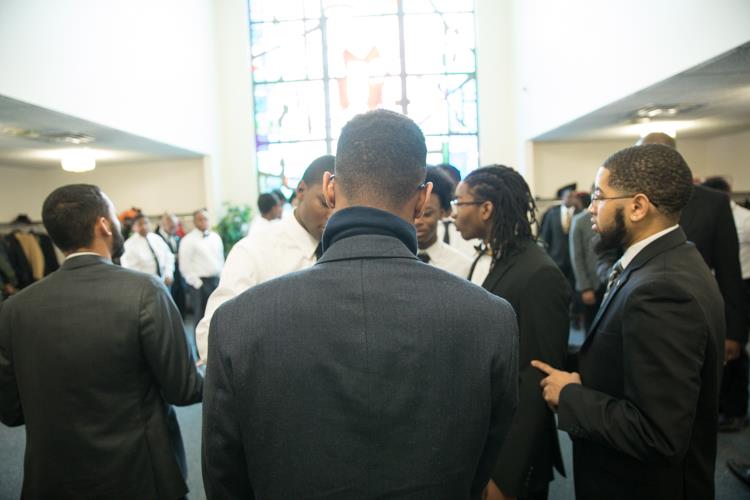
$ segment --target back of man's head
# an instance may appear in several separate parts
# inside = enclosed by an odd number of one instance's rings
[[[436,167],[445,173],[451,180],[456,187],[460,181],[461,182],[462,178],[461,173],[458,168],[452,165],[447,163],[439,164]]]
[[[257,203],[258,209],[262,215],[266,215],[274,209],[279,203],[278,198],[272,193],[262,193],[258,198]]]
[[[660,144],[671,148],[676,150],[676,140],[668,134],[661,132],[652,132],[641,138],[636,144],[637,145]]]
[[[90,246],[94,237],[94,226],[101,216],[110,219],[110,207],[106,198],[97,186],[86,184],[72,184],[55,189],[44,201],[42,211],[43,223],[48,234],[56,246],[62,251],[67,253]]]
[[[603,165],[609,172],[609,185],[627,194],[644,194],[661,213],[673,220],[677,220],[681,211],[687,203],[692,193],[692,172],[682,156],[673,148],[658,144],[629,147],[619,151],[608,158]]]
[[[357,115],[343,127],[338,143],[335,167],[335,180],[350,205],[366,205],[384,208],[399,208],[405,205],[417,191],[418,186],[424,182],[426,165],[426,147],[423,133],[415,123],[404,115],[381,109]]]
[[[322,184],[324,172],[333,172],[336,158],[332,155],[324,155],[312,161],[303,174],[301,181],[305,183],[308,188],[315,185]]]
[[[706,187],[724,192],[731,195],[731,187],[728,181],[722,177],[718,176],[709,177],[701,184]]]
[[[432,194],[437,196],[440,201],[440,205],[441,209],[447,212],[451,212],[451,203],[454,193],[455,187],[451,178],[439,167],[431,167],[426,168],[426,175],[425,182],[431,182],[433,186],[432,190]]]

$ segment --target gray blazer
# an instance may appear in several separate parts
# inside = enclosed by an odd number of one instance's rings
[[[0,305],[0,420],[7,425],[26,425],[27,439],[22,499],[134,498],[175,499],[186,494],[184,450],[175,414],[169,403],[183,405],[201,401],[202,381],[189,354],[180,316],[165,287],[151,276],[121,268],[98,256],[84,255],[67,260],[58,271],[18,293]]]
[[[575,277],[575,282],[576,290],[580,292],[588,290],[597,290],[600,284],[596,269],[597,259],[592,240],[595,234],[591,226],[591,216],[586,210],[575,215],[572,220],[569,240],[571,261],[572,266]]]
[[[510,304],[461,278],[420,262],[398,238],[382,235],[358,235],[336,240],[314,267],[258,285],[223,305],[212,318],[203,427],[203,475],[208,499],[251,498],[401,499],[460,500],[478,496],[486,484],[517,404],[517,323]]]

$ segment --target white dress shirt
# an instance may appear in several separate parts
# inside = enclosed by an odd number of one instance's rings
[[[488,275],[490,271],[492,263],[492,257],[487,253],[485,253],[480,256],[475,265],[474,270],[471,277],[471,282],[480,286],[481,286]],[[476,261],[478,252],[475,251],[474,258]]]
[[[204,316],[196,328],[196,342],[201,360],[207,358],[209,327],[212,316],[220,305],[242,293],[253,286],[288,273],[311,267],[316,261],[315,251],[319,242],[305,230],[292,213],[276,223],[270,224],[239,241],[230,251],[218,287],[209,297]]]
[[[163,239],[154,233],[148,233],[146,237],[141,236],[139,233],[135,232],[124,242],[124,252],[120,260],[122,267],[142,272],[156,276],[161,276],[162,279],[173,279],[175,258],[170,249]],[[157,263],[153,256],[155,255],[159,265],[159,272],[157,272]],[[149,247],[153,248],[153,254]]]
[[[647,246],[652,242],[668,233],[677,229],[680,225],[675,225],[652,235],[628,247],[625,251],[619,262],[623,270],[623,272],[636,256]]]
[[[256,215],[252,220],[250,224],[248,232],[248,236],[249,236],[256,232],[265,228],[270,225],[274,224],[278,222],[278,220],[269,220],[265,218],[260,215]]]
[[[449,245],[438,239],[434,244],[427,248],[418,250],[418,254],[426,254],[430,257],[429,264],[454,274],[462,278],[467,278],[472,262],[470,258]]]
[[[733,201],[731,203],[733,215],[737,229],[740,252],[740,257],[741,271],[743,280],[750,280],[750,211]]]
[[[208,231],[204,235],[199,229],[194,229],[181,240],[178,255],[180,266],[180,270],[186,282],[195,289],[200,289],[202,285],[201,277],[212,277],[220,275],[224,264],[223,245],[222,241],[218,234]]]

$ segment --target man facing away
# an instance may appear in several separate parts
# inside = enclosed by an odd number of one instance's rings
[[[207,210],[201,209],[193,213],[194,229],[181,240],[178,257],[184,279],[187,284],[187,293],[194,315],[194,325],[196,326],[204,314],[209,296],[218,286],[220,274],[224,264],[223,244],[220,235],[210,230],[210,219]]]
[[[421,216],[415,219],[415,225],[419,249],[417,256],[422,261],[452,273],[463,278],[467,278],[471,263],[471,259],[446,243],[438,238],[438,228],[441,220],[449,216],[451,211],[451,201],[453,194],[453,186],[449,177],[436,167],[427,167],[426,182],[432,183],[432,192]]]
[[[379,109],[353,118],[342,130],[338,143],[334,177],[326,172],[323,183],[325,198],[334,211],[323,234],[324,255],[312,268],[287,275],[256,286],[220,307],[212,319],[203,425],[203,467],[207,498],[373,499],[377,498],[449,500],[476,498],[482,493],[515,409],[517,393],[517,329],[512,309],[505,301],[460,278],[418,261],[414,222],[430,197],[431,185],[424,183],[426,148],[421,130],[407,117]]]
[[[133,232],[124,244],[124,252],[121,258],[121,265],[126,268],[147,273],[156,276],[168,287],[173,283],[174,267],[174,256],[164,240],[150,231],[151,227],[149,219],[141,213],[134,218]]]
[[[296,191],[299,203],[293,212],[277,223],[249,235],[238,242],[229,253],[218,287],[212,294],[208,301],[204,316],[196,328],[196,338],[201,364],[207,359],[208,349],[209,328],[214,311],[223,303],[256,285],[282,275],[312,266],[320,255],[320,239],[329,216],[330,212],[323,195],[322,184],[324,172],[333,170],[334,156],[325,155],[314,160],[305,171]]]
[[[630,147],[613,154],[596,173],[596,187],[589,210],[603,247],[626,248],[609,276],[605,298],[579,354],[580,374],[558,371],[542,362],[531,362],[548,375],[541,383],[545,400],[558,411],[558,428],[568,432],[573,440],[575,484],[577,499],[713,499],[719,387],[723,361],[725,325],[723,303],[717,284],[697,249],[688,241],[678,222],[693,189],[690,169],[678,152],[661,144]]]
[[[113,265],[110,258],[122,254],[123,242],[113,205],[106,195],[93,185],[77,184],[58,188],[45,199],[42,216],[47,233],[67,257],[60,270],[5,301],[0,310],[0,421],[11,426],[26,424],[27,437],[22,499],[132,499],[136,498],[175,499],[187,493],[185,455],[177,420],[171,404],[186,405],[201,401],[202,380],[188,354],[181,318],[164,285],[155,277]]]

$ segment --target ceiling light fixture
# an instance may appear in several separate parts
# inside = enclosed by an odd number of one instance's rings
[[[96,166],[96,158],[94,152],[88,148],[81,148],[68,150],[62,155],[61,161],[61,165],[64,171],[79,173],[93,170]]]

